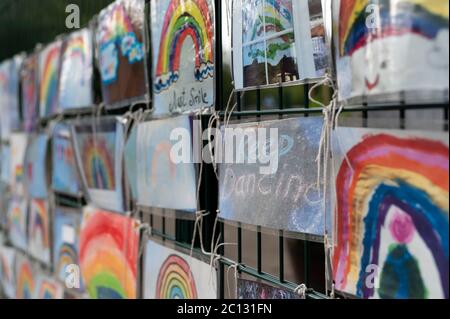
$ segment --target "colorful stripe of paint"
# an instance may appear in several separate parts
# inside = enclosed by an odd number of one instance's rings
[[[348,163],[344,159],[336,180],[336,187],[339,191],[337,199],[337,233],[333,259],[333,270],[337,289],[344,291],[354,291],[357,296],[369,298],[374,296],[375,291],[366,286],[367,266],[378,265],[381,259],[379,250],[381,243],[380,232],[390,225],[385,225],[388,212],[392,207],[398,207],[411,221],[408,230],[417,233],[424,242],[433,257],[444,296],[448,299],[448,249],[449,177],[448,146],[438,141],[419,138],[401,138],[385,134],[367,136],[347,153]],[[408,288],[402,280],[390,284],[399,286],[398,291],[390,291],[390,297],[406,298],[415,296],[414,286]],[[393,234],[400,246],[398,250],[417,258],[404,242],[410,234],[404,235]],[[420,268],[413,277],[404,277],[403,280],[420,280]],[[404,227],[398,228],[404,233]]]

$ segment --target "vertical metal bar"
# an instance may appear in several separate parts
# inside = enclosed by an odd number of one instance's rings
[[[278,249],[279,257],[279,278],[280,282],[284,282],[284,234],[283,230],[279,230],[279,234],[278,241],[279,245]],[[280,111],[279,118],[282,119],[283,117],[284,104],[283,93],[283,88],[281,84],[278,89],[279,101],[279,108],[281,112]]]
[[[216,19],[215,28],[215,103],[215,109],[223,110],[225,103],[223,97],[223,67],[222,52],[223,54],[222,45],[222,0],[215,0],[214,4],[215,6],[215,21]],[[219,262],[218,268],[219,278],[219,287],[218,287],[220,299],[225,299],[225,273],[224,264],[221,262]],[[223,222],[219,222],[220,236],[220,243],[224,243],[224,226]],[[219,254],[223,256],[224,254],[224,248],[222,245],[219,249]],[[212,238],[213,242],[216,239]]]
[[[166,224],[165,209],[162,209],[162,227],[161,225],[162,229],[161,232],[163,236],[163,241],[165,241],[166,229]]]
[[[305,109],[309,109],[310,108],[309,93],[309,84],[305,83],[303,87],[304,89],[304,107]],[[306,117],[310,116],[309,115],[307,111],[304,115]]]
[[[304,283],[308,288],[309,284],[309,242],[305,240],[303,241],[304,251]]]
[[[240,222],[238,223],[237,232],[237,261],[240,265],[242,262],[242,227]]]
[[[279,236],[279,278],[280,282],[284,282],[284,241],[283,230],[280,230],[279,233],[280,233]]]
[[[257,226],[257,270],[260,275],[262,272],[262,241],[261,226]]]
[[[257,226],[257,269],[258,273],[262,273],[262,241],[261,230],[261,226]],[[256,92],[256,109],[258,112],[261,111],[261,90],[258,88]],[[257,119],[259,120],[261,116],[257,114]]]

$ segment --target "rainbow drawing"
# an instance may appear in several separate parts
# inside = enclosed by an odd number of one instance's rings
[[[115,133],[97,133],[95,137],[92,135],[87,135],[83,137],[81,148],[81,155],[86,181],[89,188],[94,189],[98,189],[115,190],[115,170],[114,166],[115,146]]]
[[[335,243],[333,258],[333,271],[337,289],[363,298],[448,298],[449,272],[449,159],[448,136],[443,135],[437,139],[414,135],[410,133],[394,133],[356,129],[340,128],[336,133],[342,143],[349,145],[346,155],[347,161],[342,155],[342,162],[336,180],[337,198],[336,202]],[[377,286],[371,281],[375,267],[377,267]]]
[[[145,243],[146,245],[144,260],[144,268],[143,272],[144,286],[143,297],[146,299],[217,299],[217,277],[214,270],[210,268],[209,264],[181,252],[162,245],[150,240]]]
[[[100,30],[100,43],[105,44],[112,41],[114,42],[119,40],[124,36],[130,33],[133,33],[133,26],[125,8],[124,4],[120,2],[116,2],[109,7],[103,14],[100,18],[102,22]]]
[[[250,41],[254,41],[262,37],[267,36],[273,33],[278,33],[293,29],[293,13],[292,0],[265,0],[262,9],[258,8],[260,4],[256,3],[257,8],[251,5],[244,6],[244,33],[249,33],[244,35],[244,39]],[[286,42],[288,40],[285,34]]]
[[[8,222],[9,236],[12,244],[16,247],[21,249],[26,250],[27,246],[27,230],[26,225],[27,217],[26,202],[22,200],[12,200],[9,207],[8,216]]]
[[[120,61],[118,54],[119,48],[123,56],[127,57],[129,64],[143,61],[144,57],[144,48],[143,43],[139,42],[135,29],[139,29],[143,27],[143,14],[141,18],[138,13],[140,10],[136,1],[133,5],[126,6],[126,2],[115,2],[100,13],[99,21],[98,38],[100,57],[100,68],[103,84],[110,85],[117,81]],[[134,10],[129,13],[127,9]],[[143,0],[139,5],[143,5]],[[133,15],[133,21],[130,16]]]
[[[169,0],[162,23],[159,50],[157,56],[154,90],[158,93],[169,88],[173,83],[177,82],[179,78],[181,55],[181,50],[186,39],[189,38],[194,42],[194,50],[192,59],[195,64],[195,73],[193,78],[196,81],[201,82],[210,77],[213,78],[214,66],[214,53],[213,49],[214,27],[214,21],[211,15],[210,6],[210,1],[206,0]]]
[[[68,209],[66,208],[58,207],[55,210],[54,225],[53,250],[54,251],[53,258],[53,263],[56,275],[58,279],[65,281],[67,277],[66,267],[73,264],[78,265],[79,263],[78,252],[80,231],[82,214],[81,211]]]
[[[16,263],[17,261],[16,276],[16,299],[31,299],[34,297],[35,289],[35,285],[33,273],[32,266],[28,259],[23,256],[17,256]]]
[[[369,29],[366,24],[367,18],[366,7],[372,3],[368,0],[348,0],[346,1],[340,1],[339,42],[339,46],[340,56],[352,56],[354,52],[371,42],[380,39],[392,36],[398,36],[406,34],[415,34],[420,35],[428,39],[434,39],[441,29],[448,29],[449,15],[449,1],[410,0],[384,0],[376,3],[380,8],[380,18],[377,28]]]
[[[42,117],[48,116],[53,114],[57,111],[58,97],[58,85],[59,67],[61,51],[61,42],[55,42],[47,47],[41,54],[40,59],[40,108]]]
[[[64,44],[63,50],[59,83],[59,91],[58,95],[59,105],[62,109],[67,109],[85,107],[91,106],[93,102],[92,91],[93,63],[92,55],[91,34],[90,29],[84,29],[70,35]]]
[[[37,281],[37,286],[35,299],[62,299],[63,295],[63,287],[57,282],[51,278],[50,278],[46,276],[40,276]]]
[[[35,199],[31,201],[30,210],[30,217],[28,226],[29,240],[29,251],[32,256],[41,261],[45,263],[50,263],[50,231],[48,205],[46,200],[39,200]]]
[[[77,36],[72,38],[68,41],[64,51],[64,54],[63,59],[73,59],[82,61],[81,65],[86,65],[87,61],[86,62],[86,57],[88,54],[87,49],[88,51],[87,45],[85,42],[85,37],[81,34]]]
[[[158,277],[156,289],[156,299],[197,299],[197,292],[195,282],[188,263],[182,257],[175,255],[171,255],[166,260],[161,267]]]
[[[84,212],[83,221],[81,230],[79,251],[80,263],[80,267],[84,284],[90,297],[94,299],[132,299],[136,298],[136,277],[138,257],[139,236],[132,219],[116,214],[87,207]]]

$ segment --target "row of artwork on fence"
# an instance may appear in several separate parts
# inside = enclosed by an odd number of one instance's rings
[[[449,139],[447,133],[419,131],[339,127],[333,131],[331,143],[333,154],[331,174],[322,182],[318,183],[317,155],[319,151],[323,121],[321,117],[304,117],[281,120],[229,125],[229,128],[240,128],[249,136],[262,128],[278,130],[278,152],[275,170],[270,174],[261,174],[259,163],[250,164],[249,157],[243,163],[218,163],[219,205],[219,219],[228,222],[235,222],[304,235],[320,237],[327,233],[333,237],[332,267],[337,290],[360,297],[405,298],[448,297],[448,238],[449,210],[448,193]],[[91,204],[125,217],[128,208],[124,193],[130,189],[132,200],[140,207],[175,209],[178,215],[193,219],[199,209],[197,201],[198,169],[194,163],[174,163],[171,154],[178,141],[170,138],[176,128],[188,133],[186,153],[193,155],[197,128],[193,116],[183,115],[172,118],[140,122],[125,130],[130,125],[123,118],[94,118],[58,124],[51,129],[52,136],[42,134],[27,138],[25,134],[12,134],[10,144],[2,147],[2,181],[10,186],[13,196],[3,220],[12,242],[20,249],[28,249],[33,257],[49,263],[50,249],[49,235],[41,230],[50,223],[48,197],[50,191],[76,196],[83,193]],[[367,279],[372,265],[379,267],[380,288],[367,288]],[[248,156],[262,143],[246,138],[243,155]],[[29,206],[29,217],[22,216]]]
[[[339,96],[342,101],[356,99],[385,101],[389,99],[404,99],[406,95],[421,91],[413,99],[448,100],[448,0],[427,1],[383,1],[374,8],[371,1],[337,0],[331,2],[318,0],[299,1],[287,0],[226,0],[221,9],[226,10],[227,24],[232,26],[232,42],[221,47],[232,47],[234,84],[236,90],[318,80],[333,66],[330,52],[334,52]],[[2,118],[2,137],[6,138],[11,130],[34,131],[38,118],[81,107],[89,107],[100,102],[93,94],[94,65],[98,63],[101,83],[102,102],[109,108],[141,102],[147,103],[153,95],[153,111],[156,116],[193,111],[214,106],[214,90],[216,15],[213,0],[159,0],[151,2],[150,16],[146,18],[144,0],[118,0],[100,12],[92,27],[65,36],[25,57],[20,55],[2,63],[0,67],[0,105],[3,114],[11,114]],[[146,43],[147,34],[151,34],[152,62],[148,63],[150,43]],[[151,21],[149,30],[145,29],[146,19]],[[19,106],[19,94],[22,102]]]
[[[207,299],[217,298],[216,269],[211,270],[209,264],[153,241],[139,243],[139,234],[137,221],[122,215],[86,206],[83,210],[59,207],[51,210],[46,206],[44,201],[32,200],[29,211],[25,202],[12,203],[9,215],[11,241],[15,248],[0,245],[0,281],[4,294],[9,298],[61,299],[69,296],[75,298],[112,299],[133,299],[137,297],[139,287],[138,276],[140,270],[143,277],[143,298],[174,299],[194,299],[198,298]],[[141,245],[145,248],[143,269],[139,270],[139,249]],[[47,265],[54,273],[44,270],[41,264]],[[26,253],[34,257],[29,258]],[[26,228],[28,219],[28,232]]]

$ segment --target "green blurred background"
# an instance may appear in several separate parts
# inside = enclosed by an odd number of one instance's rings
[[[8,58],[19,52],[24,51],[29,52],[33,50],[37,43],[47,43],[52,41],[57,35],[74,31],[66,28],[65,23],[68,13],[65,12],[67,5],[72,4],[78,5],[80,9],[80,19],[81,27],[86,26],[93,16],[113,1],[111,0],[0,0],[0,61]]]

